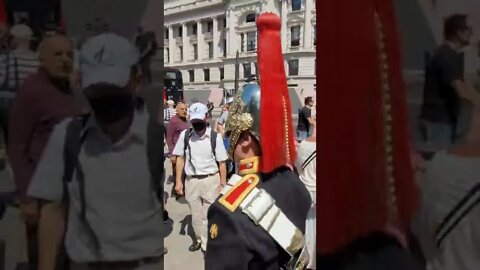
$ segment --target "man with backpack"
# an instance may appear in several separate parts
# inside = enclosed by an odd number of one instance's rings
[[[92,113],[65,120],[55,128],[36,171],[29,189],[29,195],[41,201],[41,216],[39,224],[39,270],[68,269],[57,262],[64,231],[65,235],[64,245],[72,269],[163,269],[164,239],[161,194],[163,144],[161,125],[149,119],[147,112],[135,109],[135,98],[141,84],[141,76],[138,64],[138,51],[127,39],[113,34],[102,34],[87,41],[80,52],[81,56],[82,87],[92,109]]]
[[[184,172],[186,176],[185,185],[185,197],[191,209],[192,220],[192,224],[196,237],[196,241],[189,247],[189,251],[193,252],[201,249],[206,252],[207,240],[207,228],[208,224],[207,215],[210,205],[215,201],[221,190],[226,185],[227,172],[225,163],[228,158],[223,142],[222,136],[217,134],[207,123],[208,108],[203,103],[195,103],[189,107],[189,116],[192,127],[182,132],[177,142],[173,151],[173,155],[177,156],[176,167],[176,179],[175,190],[177,194],[183,194],[183,189],[182,176]]]

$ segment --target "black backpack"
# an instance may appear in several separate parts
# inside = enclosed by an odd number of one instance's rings
[[[189,143],[190,139],[192,136],[194,131],[192,127],[185,132],[184,143],[184,157],[186,156],[186,152],[187,148],[191,153],[191,151]],[[213,155],[216,159],[216,144],[218,133],[214,131],[213,127],[211,130],[210,139],[211,146]],[[235,172],[235,170],[233,161],[229,159],[228,159],[224,162],[226,163],[227,171],[227,181]],[[189,161],[191,165],[194,169],[194,171],[196,170],[191,160],[191,154],[189,160]],[[218,166],[218,161],[217,164]]]
[[[63,201],[66,207],[68,207],[69,196],[68,191],[68,184],[73,180],[74,172],[79,186],[80,209],[80,214],[79,218],[82,225],[90,236],[96,251],[100,251],[100,243],[97,236],[87,219],[86,214],[85,187],[84,175],[78,157],[87,134],[82,132],[91,114],[84,114],[74,118],[67,125],[63,156],[64,162],[64,172],[62,181],[63,185]],[[148,163],[152,181],[152,185],[159,201],[163,206],[163,166],[159,165],[163,160],[163,141],[161,140],[163,132],[162,127],[153,121],[149,121],[147,129],[147,153]],[[63,260],[60,264],[66,264]]]

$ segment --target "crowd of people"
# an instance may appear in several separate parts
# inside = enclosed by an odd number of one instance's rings
[[[260,149],[265,142],[259,143],[262,139],[268,141],[268,134],[262,134],[258,129],[261,121],[268,123],[267,119],[259,119],[259,102],[252,99],[260,96],[263,91],[254,81],[245,84],[237,94],[242,98],[228,98],[216,119],[212,119],[213,105],[210,101],[206,104],[195,102],[188,104],[182,101],[165,100],[163,113],[158,116],[163,120],[166,138],[168,165],[172,167],[172,175],[166,177],[174,182],[172,194],[178,198],[183,196],[188,204],[192,220],[192,225],[195,237],[188,250],[192,252],[200,250],[205,254],[205,269],[275,269],[286,266],[291,259],[287,254],[278,253],[275,244],[279,236],[272,235],[273,239],[265,239],[263,229],[251,228],[246,231],[236,228],[235,222],[245,222],[250,224],[241,226],[252,226],[251,220],[241,214],[242,221],[237,217],[227,217],[220,213],[228,209],[233,212],[235,208],[230,208],[222,203],[222,197],[236,192],[229,190],[239,186],[235,182],[247,177],[260,174],[259,162],[261,158]],[[278,210],[294,220],[288,226],[298,227],[305,236],[305,256],[303,261],[305,269],[316,269],[316,145],[315,118],[311,112],[314,106],[313,97],[306,97],[304,106],[299,111],[294,144],[299,154],[298,159],[290,164],[290,169],[281,169],[275,173],[262,175],[268,193],[273,192],[275,199],[281,201]],[[293,192],[300,197],[287,202],[284,195],[279,199],[278,187],[273,184],[283,178],[290,187],[281,192]],[[268,245],[271,249],[254,252],[258,247],[253,247],[248,241],[260,241],[258,245]],[[253,122],[245,121],[238,130],[238,117],[252,116]],[[222,230],[222,237],[216,235],[218,230]],[[272,224],[279,221],[275,218],[271,218]],[[289,204],[289,208],[284,210],[285,203]],[[232,218],[229,225],[223,223]]]
[[[156,117],[149,117],[142,103],[137,101],[148,63],[142,57],[150,54],[154,44],[131,41],[112,33],[102,33],[86,39],[77,51],[69,38],[58,31],[44,36],[36,51],[31,49],[32,30],[27,25],[17,25],[3,31],[12,37],[5,53],[0,53],[1,98],[12,102],[2,102],[2,169],[10,169],[16,185],[16,198],[25,232],[28,257],[16,269],[54,269],[65,262],[72,269],[155,269],[162,264],[168,250],[164,246],[164,222],[169,219],[163,188],[166,177],[173,182],[173,195],[188,202],[195,239],[187,249],[192,252],[204,251],[206,269],[275,269],[301,263],[305,268],[348,269],[360,264],[376,270],[384,259],[392,264],[400,261],[412,269],[475,269],[479,267],[477,225],[479,183],[476,179],[480,149],[480,94],[464,76],[462,51],[471,43],[472,31],[466,15],[456,14],[444,20],[445,41],[435,53],[426,68],[424,98],[421,112],[427,143],[435,148],[433,156],[413,151],[414,160],[425,165],[412,167],[426,170],[414,182],[420,193],[418,209],[405,202],[414,198],[407,181],[399,180],[386,198],[394,197],[393,204],[404,215],[393,221],[388,219],[392,213],[377,215],[386,220],[372,221],[374,215],[357,215],[352,201],[319,195],[322,216],[345,215],[340,221],[324,219],[321,245],[316,244],[317,174],[372,165],[342,153],[323,158],[322,171],[316,169],[317,119],[313,112],[314,100],[308,96],[299,112],[295,131],[290,119],[283,119],[283,113],[291,110],[289,103],[275,104],[288,99],[284,70],[269,70],[276,64],[260,65],[261,86],[253,82],[244,85],[235,98],[227,101],[215,123],[212,103],[166,101]],[[281,51],[265,50],[265,44],[281,43],[263,32],[273,14],[258,17],[259,31],[259,62],[281,60]],[[368,193],[378,185],[365,178],[361,185],[344,172],[334,179],[324,179],[319,194],[347,194],[335,185],[325,187],[326,182],[345,180],[360,190],[349,190],[349,195],[364,191]],[[355,163],[352,167],[324,166],[339,160]],[[364,222],[361,234],[354,224],[331,225],[352,220]],[[172,175],[165,175],[164,161],[172,168]],[[410,220],[408,212],[415,208],[415,215]],[[391,147],[397,150],[402,143],[395,142]],[[343,207],[343,212],[325,211]],[[356,171],[363,174],[376,168]],[[320,115],[323,124],[327,123],[325,115]],[[331,150],[323,141],[324,151]],[[337,203],[325,204],[328,199]]]
[[[2,207],[8,205],[19,208],[22,226],[19,241],[25,240],[17,254],[21,254],[16,269],[89,269],[93,267],[149,269],[163,266],[163,222],[161,214],[163,194],[160,190],[163,167],[155,165],[163,162],[163,141],[153,139],[163,137],[161,126],[149,118],[143,102],[139,102],[139,91],[144,85],[144,80],[141,53],[132,41],[112,33],[98,33],[85,40],[78,49],[69,37],[58,31],[46,33],[35,51],[32,47],[32,30],[26,25],[15,25],[2,34],[12,35],[9,45],[0,55],[0,73],[3,87],[0,92],[2,100],[2,132],[4,136],[2,163],[5,169],[10,169],[15,185],[15,190],[1,196]]]

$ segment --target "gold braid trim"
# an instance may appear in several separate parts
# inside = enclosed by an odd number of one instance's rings
[[[287,107],[286,100],[285,96],[282,96],[283,103],[284,117],[285,133],[286,147],[286,151],[287,159],[289,163],[292,163],[290,150],[289,131],[289,125]]]
[[[388,56],[385,41],[385,35],[382,23],[377,12],[374,13],[374,14],[377,37],[377,44],[379,51],[381,87],[382,95],[382,106],[384,122],[384,140],[386,164],[387,192],[387,197],[388,217],[390,222],[396,222],[398,215],[398,209],[397,202],[395,181],[393,173],[394,171],[393,161],[394,157],[393,152],[393,144],[392,140],[393,136],[392,129],[392,119],[391,90],[389,73]]]

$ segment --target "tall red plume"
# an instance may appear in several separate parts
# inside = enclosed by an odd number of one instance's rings
[[[322,254],[329,254],[337,251],[354,241],[375,231],[382,231],[389,222],[395,222],[394,225],[407,226],[415,209],[417,197],[410,160],[408,142],[409,135],[405,88],[403,83],[399,41],[397,36],[395,16],[392,0],[326,0],[317,2],[317,16],[319,25],[326,26],[317,28],[319,38],[317,78],[318,82],[317,117],[318,128],[325,131],[317,134],[318,161],[317,174],[317,228],[318,234],[317,251]],[[389,220],[387,202],[389,196],[387,183],[384,123],[382,105],[381,64],[380,51],[377,41],[375,14],[376,12],[383,27],[391,100],[393,164],[393,174],[398,213],[396,220]]]
[[[0,24],[6,24],[8,20],[7,12],[7,8],[6,5],[5,0],[0,0]]]
[[[291,108],[286,76],[284,68],[284,62],[281,45],[281,39],[280,35],[281,23],[280,18],[276,15],[272,13],[265,13],[258,16],[256,21],[258,32],[258,64],[261,88],[261,118],[260,129],[262,156],[262,171],[266,173],[270,172],[282,166],[288,165],[292,166],[296,158],[296,152],[294,142],[291,115]]]

